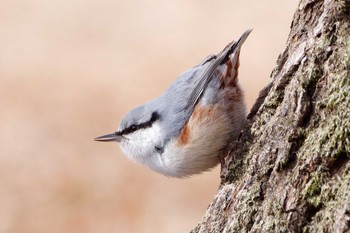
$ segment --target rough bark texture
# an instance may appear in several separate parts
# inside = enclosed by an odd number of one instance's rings
[[[232,144],[222,171],[222,182],[202,221],[192,232],[350,232],[350,60],[350,0],[301,0],[291,25],[291,30],[285,51],[279,57],[277,66],[272,73],[272,81],[260,94],[260,96],[248,117],[248,121],[238,142]]]

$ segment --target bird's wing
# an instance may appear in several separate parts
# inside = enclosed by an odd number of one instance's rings
[[[233,54],[238,51],[239,51],[242,45],[252,30],[250,29],[244,32],[239,39],[235,43],[234,41],[228,44],[223,51],[219,53],[216,57],[211,57],[204,63],[211,62],[206,68],[200,71],[196,74],[198,82],[195,85],[188,98],[187,105],[188,112],[192,112],[197,104],[208,85],[213,76],[214,71],[216,70],[218,66],[225,63],[229,59],[229,55]]]

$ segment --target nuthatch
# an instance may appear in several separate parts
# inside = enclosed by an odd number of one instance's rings
[[[161,96],[130,111],[122,120],[118,130],[114,133],[95,138],[96,141],[114,141],[119,142],[123,151],[129,158],[147,166],[152,169],[167,176],[178,177],[184,177],[203,172],[217,165],[223,157],[224,149],[230,141],[237,139],[246,118],[246,110],[243,93],[238,83],[239,53],[242,45],[252,30],[246,30],[237,41],[229,43],[224,50],[217,55],[211,55],[198,65],[182,73]]]

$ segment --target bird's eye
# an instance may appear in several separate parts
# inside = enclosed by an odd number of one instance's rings
[[[131,125],[130,128],[130,130],[135,131],[137,129],[136,125]]]

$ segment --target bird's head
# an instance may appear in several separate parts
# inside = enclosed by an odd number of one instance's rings
[[[160,139],[160,128],[159,123],[160,119],[160,115],[157,111],[153,110],[147,105],[143,105],[134,109],[127,114],[122,120],[120,124],[119,128],[116,132],[95,138],[96,141],[107,142],[114,141],[120,143],[122,149],[130,158],[138,160],[141,158],[146,157],[155,153],[159,152],[159,146],[158,146]]]

